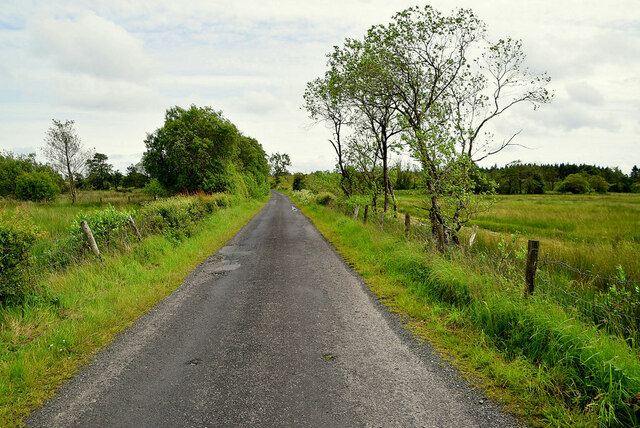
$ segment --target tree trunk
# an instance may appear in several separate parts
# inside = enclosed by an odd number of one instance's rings
[[[72,173],[70,167],[69,163],[67,163],[67,167],[69,178],[71,195],[72,197],[72,204],[75,204],[77,195],[76,196],[76,191],[74,178]]]
[[[387,159],[387,155],[386,151],[382,154],[383,166],[383,170],[384,192],[384,213],[388,212],[389,204],[389,191],[390,187],[388,171]],[[385,147],[386,150],[386,144]]]

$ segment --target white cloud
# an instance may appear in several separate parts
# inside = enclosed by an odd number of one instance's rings
[[[172,0],[116,0],[87,2],[83,0],[7,0],[0,3],[0,104],[6,113],[0,119],[0,133],[12,139],[0,142],[0,149],[39,146],[52,117],[75,120],[84,140],[123,165],[139,160],[145,134],[161,126],[164,110],[171,106],[207,105],[221,110],[246,134],[257,138],[269,153],[277,151],[290,153],[294,169],[313,170],[333,167],[333,153],[327,141],[330,132],[321,125],[309,129],[306,113],[299,109],[306,82],[324,73],[325,54],[346,37],[360,37],[371,25],[388,22],[395,12],[416,4],[415,0],[328,0],[315,2],[292,0],[266,1],[262,0],[179,2]],[[619,162],[623,170],[631,168],[628,153],[636,153],[640,111],[640,24],[640,3],[636,0],[563,0],[512,1],[508,0],[461,0],[454,5],[449,0],[431,0],[432,5],[446,14],[456,6],[472,8],[488,25],[490,38],[510,36],[522,38],[529,65],[534,71],[549,71],[558,98],[535,113],[523,108],[501,117],[494,127],[497,141],[523,128],[517,141],[538,150],[513,149],[493,160],[586,161],[591,155],[597,161]]]
[[[582,81],[583,82],[570,82],[566,85],[566,89],[570,97],[575,101],[581,103],[598,106],[603,104],[604,98],[602,94],[595,88],[590,84],[586,82]]]
[[[104,78],[127,79],[141,80],[155,72],[158,65],[143,52],[142,42],[134,37],[122,27],[88,10],[76,16],[61,18],[44,17],[40,16],[33,19],[29,26],[33,51],[38,55],[51,58],[59,69],[71,73],[85,73]]]

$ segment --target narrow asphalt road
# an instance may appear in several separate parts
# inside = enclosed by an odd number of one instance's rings
[[[195,426],[333,427],[354,426],[486,427],[517,426],[514,420],[502,413],[479,392],[467,386],[459,374],[431,352],[428,345],[420,346],[402,327],[402,323],[376,300],[362,280],[350,270],[316,229],[286,196],[275,192],[263,210],[224,247],[195,270],[186,282],[96,357],[94,361],[63,387],[57,396],[31,415],[26,426],[136,427]]]

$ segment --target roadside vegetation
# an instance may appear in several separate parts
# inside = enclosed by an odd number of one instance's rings
[[[169,225],[165,233],[154,234],[130,245],[115,244],[102,253],[103,261],[94,260],[90,257],[61,271],[45,272],[39,279],[35,293],[27,293],[19,303],[0,307],[0,426],[11,426],[18,423],[35,407],[47,398],[100,348],[109,343],[116,334],[124,330],[166,296],[179,287],[192,269],[217,250],[260,210],[266,198],[239,201],[231,198],[230,207],[217,210],[189,228],[172,229]]]
[[[303,211],[391,309],[406,317],[407,326],[419,336],[429,340],[494,398],[531,426],[632,426],[638,423],[637,395],[640,390],[640,366],[635,345],[586,318],[573,307],[564,305],[551,294],[539,292],[528,298],[524,297],[522,276],[515,266],[499,265],[479,254],[471,255],[456,251],[441,253],[433,240],[425,239],[428,234],[413,232],[409,240],[405,238],[401,225],[391,219],[384,224],[385,232],[380,232],[375,216],[363,225],[361,216],[354,220],[350,206],[327,197],[327,192],[316,194],[303,190],[291,194]]]
[[[75,130],[73,121],[55,121],[46,134],[43,151],[50,163],[40,164],[34,155],[0,154],[0,426],[19,425],[23,417],[48,397],[100,348],[179,286],[192,269],[217,250],[259,211],[269,196],[269,166],[266,154],[257,140],[244,136],[220,111],[191,105],[188,109],[173,107],[167,110],[164,125],[148,135],[143,160],[127,168],[126,175],[114,170],[106,155],[85,148]]]
[[[336,171],[293,176],[290,184],[295,199],[318,227],[369,282],[376,293],[395,310],[410,317],[409,325],[453,355],[463,368],[480,376],[492,395],[505,397],[510,409],[529,424],[544,426],[633,426],[638,424],[640,381],[640,285],[638,219],[640,175],[636,166],[628,176],[618,169],[572,164],[532,165],[516,161],[504,167],[480,168],[496,154],[518,141],[519,130],[495,140],[489,127],[501,121],[504,112],[527,107],[537,109],[552,101],[548,74],[528,69],[522,42],[504,36],[492,41],[483,22],[470,9],[458,9],[447,15],[429,6],[408,8],[395,14],[388,23],[372,26],[361,38],[348,38],[328,53],[325,73],[307,84],[303,102],[311,120],[324,124],[328,130],[328,150],[335,152]],[[525,241],[540,240],[541,254],[534,283],[529,277],[526,299],[524,287]],[[398,155],[412,158],[407,167],[391,160]],[[404,232],[404,214],[410,214],[411,232]]]

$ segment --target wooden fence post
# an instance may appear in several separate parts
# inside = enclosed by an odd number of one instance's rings
[[[353,216],[354,219],[357,219],[358,217],[360,206],[361,205],[357,204],[354,209]]]
[[[527,256],[525,277],[526,283],[525,296],[533,295],[535,284],[535,280],[539,250],[539,241],[535,240],[528,240],[528,249]]]
[[[98,259],[102,260],[99,250],[94,237],[88,223],[87,222],[83,220],[81,223],[81,227],[84,233],[86,239],[92,251],[96,256]]]
[[[142,240],[142,235],[136,225],[132,217],[130,215],[129,217],[129,223],[132,227],[136,235],[139,240]]]
[[[405,238],[409,239],[410,229],[410,223],[411,225],[410,215],[411,214],[407,213],[405,215]]]
[[[383,231],[384,219],[384,213],[382,210],[379,215],[379,227],[381,232]]]
[[[369,205],[365,205],[364,212],[363,223],[366,224],[368,219],[368,215]]]

